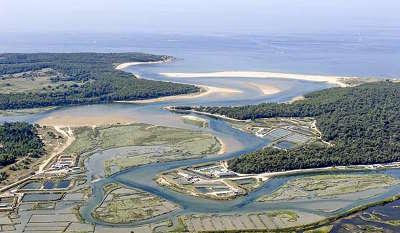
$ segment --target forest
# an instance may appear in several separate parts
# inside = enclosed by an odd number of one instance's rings
[[[31,54],[0,54],[0,79],[6,79],[19,78],[12,75],[24,72],[36,71],[43,69],[50,69],[60,74],[51,79],[51,83],[73,82],[73,85],[61,85],[56,88],[44,88],[39,91],[33,91],[9,93],[0,93],[0,110],[40,107],[84,104],[101,103],[124,100],[135,100],[198,92],[197,86],[167,82],[139,79],[129,73],[115,69],[116,65],[127,62],[140,62],[157,61],[169,59],[171,57],[139,53],[33,53]]]
[[[13,163],[20,157],[39,157],[45,152],[44,145],[37,132],[36,126],[25,122],[15,122],[13,123],[5,123],[0,126],[0,165],[3,166]]]
[[[223,115],[238,119],[250,119],[276,117],[312,117],[316,119],[316,125],[322,134],[322,139],[331,143],[331,146],[320,143],[312,143],[287,151],[269,147],[258,151],[243,155],[229,161],[229,167],[235,171],[242,173],[255,173],[284,171],[288,170],[334,166],[385,163],[400,161],[400,82],[382,81],[380,82],[368,83],[353,87],[341,88],[333,88],[315,92],[306,95],[304,100],[296,101],[292,103],[266,103],[257,105],[234,107],[195,107],[194,110]],[[181,107],[185,110],[189,107]]]

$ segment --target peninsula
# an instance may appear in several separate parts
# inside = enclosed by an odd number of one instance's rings
[[[48,53],[16,54],[9,53],[0,55],[0,110],[72,105],[103,103],[126,100],[139,100],[200,92],[200,88],[192,85],[141,79],[121,70],[121,64],[131,64],[168,61],[172,57],[139,53]]]

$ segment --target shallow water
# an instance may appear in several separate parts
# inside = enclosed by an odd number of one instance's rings
[[[63,195],[64,194],[50,193],[39,193],[41,194],[35,193],[27,193],[29,194],[25,194],[22,199],[22,202],[31,202],[48,201],[55,201],[61,199],[61,198]]]

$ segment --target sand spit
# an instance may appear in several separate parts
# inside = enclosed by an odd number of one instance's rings
[[[190,99],[204,97],[213,94],[225,95],[226,96],[243,93],[242,92],[242,91],[236,89],[217,87],[201,85],[195,85],[201,88],[201,91],[196,93],[187,94],[170,96],[161,97],[157,98],[141,100],[123,101],[118,101],[116,102],[125,103],[132,103],[145,104],[159,102],[168,101],[172,101],[186,99]]]
[[[267,78],[290,79],[310,81],[319,82],[324,82],[337,85],[341,87],[345,87],[348,86],[347,82],[359,78],[359,77],[334,76],[313,75],[301,74],[282,73],[268,72],[246,71],[224,71],[220,72],[195,73],[160,73],[166,77],[181,78],[209,77],[216,77],[239,78]]]
[[[116,66],[115,69],[120,70],[122,70],[130,66],[141,65],[152,64],[156,64],[165,63],[169,61],[167,60],[161,60],[159,61],[143,62],[134,62],[122,63]]]

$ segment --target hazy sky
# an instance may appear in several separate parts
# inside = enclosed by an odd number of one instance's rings
[[[0,0],[0,33],[9,32],[51,32],[55,31],[82,32],[133,32],[203,34],[226,33],[249,34],[260,34],[272,32],[334,32],[368,28],[399,28],[400,22],[400,0],[394,0]]]

